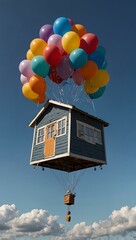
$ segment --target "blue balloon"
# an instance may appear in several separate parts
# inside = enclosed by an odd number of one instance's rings
[[[70,62],[72,66],[74,69],[78,69],[85,65],[88,59],[88,55],[87,54],[83,49],[79,48],[78,48],[74,50],[70,53],[69,57],[70,61]]]
[[[103,64],[101,65],[99,69],[101,69],[105,70],[107,68],[108,64],[106,60],[105,60]]]
[[[34,72],[38,75],[44,78],[45,77],[48,75],[50,67],[48,63],[46,61],[43,56],[36,56],[32,59],[31,63],[31,67],[33,71]]]
[[[99,88],[95,93],[89,94],[88,94],[91,99],[96,99],[102,96],[104,93],[106,89],[106,86]]]
[[[71,31],[71,29],[72,27],[70,22],[68,18],[64,17],[60,17],[56,19],[53,25],[53,30],[55,34],[58,34],[62,36],[67,32]]]
[[[99,69],[103,64],[105,59],[105,55],[101,52],[97,50],[88,55],[88,60],[91,60],[94,61],[97,65]]]

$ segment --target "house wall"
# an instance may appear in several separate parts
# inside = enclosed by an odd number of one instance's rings
[[[106,161],[105,151],[104,138],[104,132],[103,125],[98,121],[82,113],[76,111],[72,111],[71,120],[72,124],[71,125],[71,140],[70,151],[71,153],[86,157],[91,158],[98,160]],[[101,130],[102,138],[102,144],[93,144],[89,143],[82,139],[78,137],[77,136],[77,120],[87,124]]]
[[[59,106],[57,106],[50,104],[47,108],[39,118],[36,123],[34,134],[33,144],[32,148],[32,152],[30,161],[36,161],[44,159],[44,143],[41,143],[37,145],[36,146],[37,129],[62,118],[65,116],[67,117],[66,130],[66,134],[58,137],[56,137],[55,152],[55,156],[61,154],[67,153],[68,151],[68,129],[69,123],[68,125],[69,117],[69,109]]]

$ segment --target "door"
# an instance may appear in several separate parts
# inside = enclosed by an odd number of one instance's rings
[[[44,156],[46,157],[50,157],[55,155],[55,151],[56,135],[56,122],[55,122],[53,123],[52,123],[46,126],[46,134],[45,138],[44,151]]]

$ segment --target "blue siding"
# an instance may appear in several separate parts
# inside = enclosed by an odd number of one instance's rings
[[[71,153],[90,158],[95,158],[93,159],[99,160],[106,161],[105,153],[104,138],[103,125],[98,121],[92,118],[91,117],[80,112],[74,111],[72,111],[71,120],[72,124],[71,125],[71,138],[70,151]],[[101,130],[102,138],[102,145],[98,144],[92,144],[87,142],[82,139],[77,137],[77,124],[76,120],[78,120],[89,125]]]
[[[56,121],[66,116],[67,118],[66,134],[56,138],[55,153],[55,155],[64,154],[62,153],[67,153],[68,149],[68,129],[69,123],[68,125],[69,117],[69,109],[60,106],[56,106],[51,104],[51,105],[48,106],[43,113],[38,119],[35,126],[36,130],[35,132],[34,139],[33,148],[32,157],[31,161],[36,161],[44,159],[44,143],[43,143],[36,145],[37,129],[55,121]]]

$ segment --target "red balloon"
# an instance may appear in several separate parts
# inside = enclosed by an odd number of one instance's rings
[[[87,54],[89,54],[94,51],[95,51],[98,45],[98,39],[96,35],[92,33],[87,33],[81,37],[80,42],[80,48],[84,49],[85,50]]]
[[[49,78],[54,82],[58,84],[60,84],[63,80],[57,73],[56,68],[54,67],[50,69]]]
[[[58,65],[61,60],[62,56],[58,47],[54,45],[49,45],[45,47],[43,54],[45,59],[48,63],[49,65],[53,67]]]

